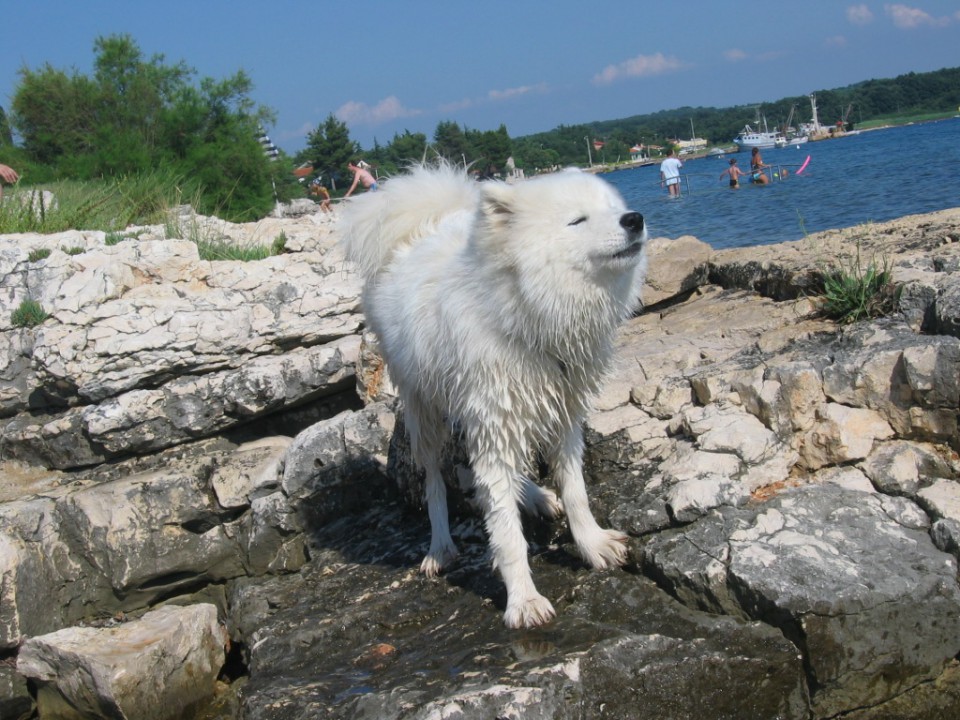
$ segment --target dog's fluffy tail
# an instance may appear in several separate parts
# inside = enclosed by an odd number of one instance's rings
[[[368,281],[389,264],[396,250],[436,231],[438,225],[446,217],[458,212],[471,211],[476,207],[479,192],[475,181],[469,178],[464,170],[445,163],[433,166],[417,165],[409,173],[389,180],[377,192],[368,192],[350,201],[344,209],[340,226],[341,244],[348,259],[355,263],[362,277]]]

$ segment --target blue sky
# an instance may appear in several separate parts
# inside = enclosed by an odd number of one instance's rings
[[[486,0],[482,2],[283,0],[272,2],[205,0],[145,2],[137,0],[0,0],[2,63],[0,67],[0,105],[8,110],[21,66],[36,69],[46,63],[63,70],[91,71],[95,38],[124,32],[133,36],[147,57],[159,52],[171,63],[183,60],[201,76],[224,78],[243,68],[254,81],[253,99],[276,110],[278,122],[268,130],[275,142],[290,153],[304,147],[306,134],[332,113],[347,123],[353,138],[369,149],[376,138],[383,145],[404,129],[432,136],[438,121],[454,121],[473,130],[496,129],[502,122],[513,137],[594,120],[608,120],[683,106],[725,106],[756,103],[867,80],[960,65],[960,4],[955,0],[917,0],[912,4],[815,0],[798,3],[691,0],[678,2]]]

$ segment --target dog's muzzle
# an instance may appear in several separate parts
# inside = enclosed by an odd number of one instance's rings
[[[644,218],[639,212],[628,212],[621,216],[619,223],[623,228],[632,234],[637,234],[643,231],[644,227]]]

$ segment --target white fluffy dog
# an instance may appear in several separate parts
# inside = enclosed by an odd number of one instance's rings
[[[344,212],[342,229],[345,251],[366,280],[363,303],[368,324],[378,337],[391,376],[402,400],[414,458],[426,470],[425,491],[432,531],[431,545],[420,569],[432,577],[457,556],[448,525],[445,487],[439,470],[439,454],[450,424],[459,424],[471,463],[495,563],[507,587],[505,622],[511,628],[536,626],[552,619],[555,610],[533,585],[518,508],[553,517],[561,510],[556,495],[530,481],[531,447],[539,447],[552,470],[578,551],[595,569],[622,564],[626,557],[625,535],[599,526],[590,511],[582,473],[582,424],[610,362],[616,328],[634,309],[645,267],[643,216],[627,210],[620,195],[602,179],[577,171],[567,171],[515,184],[474,182],[462,171],[445,165],[418,168],[351,202]]]

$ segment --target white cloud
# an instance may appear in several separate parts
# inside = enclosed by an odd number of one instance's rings
[[[605,68],[593,78],[592,82],[597,85],[607,85],[624,78],[653,76],[677,70],[684,66],[682,62],[673,56],[664,56],[661,52],[653,55],[641,55],[615,65],[610,65]]]
[[[731,62],[738,62],[747,59],[747,54],[742,50],[738,48],[733,48],[722,53],[726,59]]]
[[[496,101],[505,100],[515,97],[525,95],[531,92],[545,92],[547,87],[544,83],[532,86],[523,86],[501,90],[490,90],[487,95],[488,99]]]
[[[277,142],[283,142],[297,139],[301,140],[310,133],[315,130],[317,126],[309,122],[305,122],[300,127],[290,130],[278,130],[273,139]]]
[[[827,47],[845,47],[847,43],[846,37],[842,35],[835,35],[827,38],[824,42]]]
[[[911,7],[901,4],[889,4],[884,6],[886,12],[892,19],[895,25],[902,29],[913,29],[924,25],[937,26],[943,26],[949,24],[950,20],[948,17],[936,18],[921,9]]]
[[[873,21],[874,16],[871,10],[864,4],[848,6],[846,12],[848,21],[857,25],[866,25]]]
[[[460,100],[440,105],[439,108],[440,112],[445,113],[450,113],[460,111],[472,107],[476,104],[474,100],[469,98],[465,98]]]
[[[372,107],[360,102],[350,101],[341,106],[334,114],[341,122],[371,125],[379,125],[398,118],[412,117],[421,114],[420,110],[405,108],[397,97],[391,96],[382,100]]]
[[[544,83],[533,85],[521,86],[499,90],[489,90],[485,96],[476,98],[467,98],[439,105],[438,110],[442,113],[453,113],[489,102],[498,102],[505,101],[532,93],[544,93],[548,91],[548,85]]]

